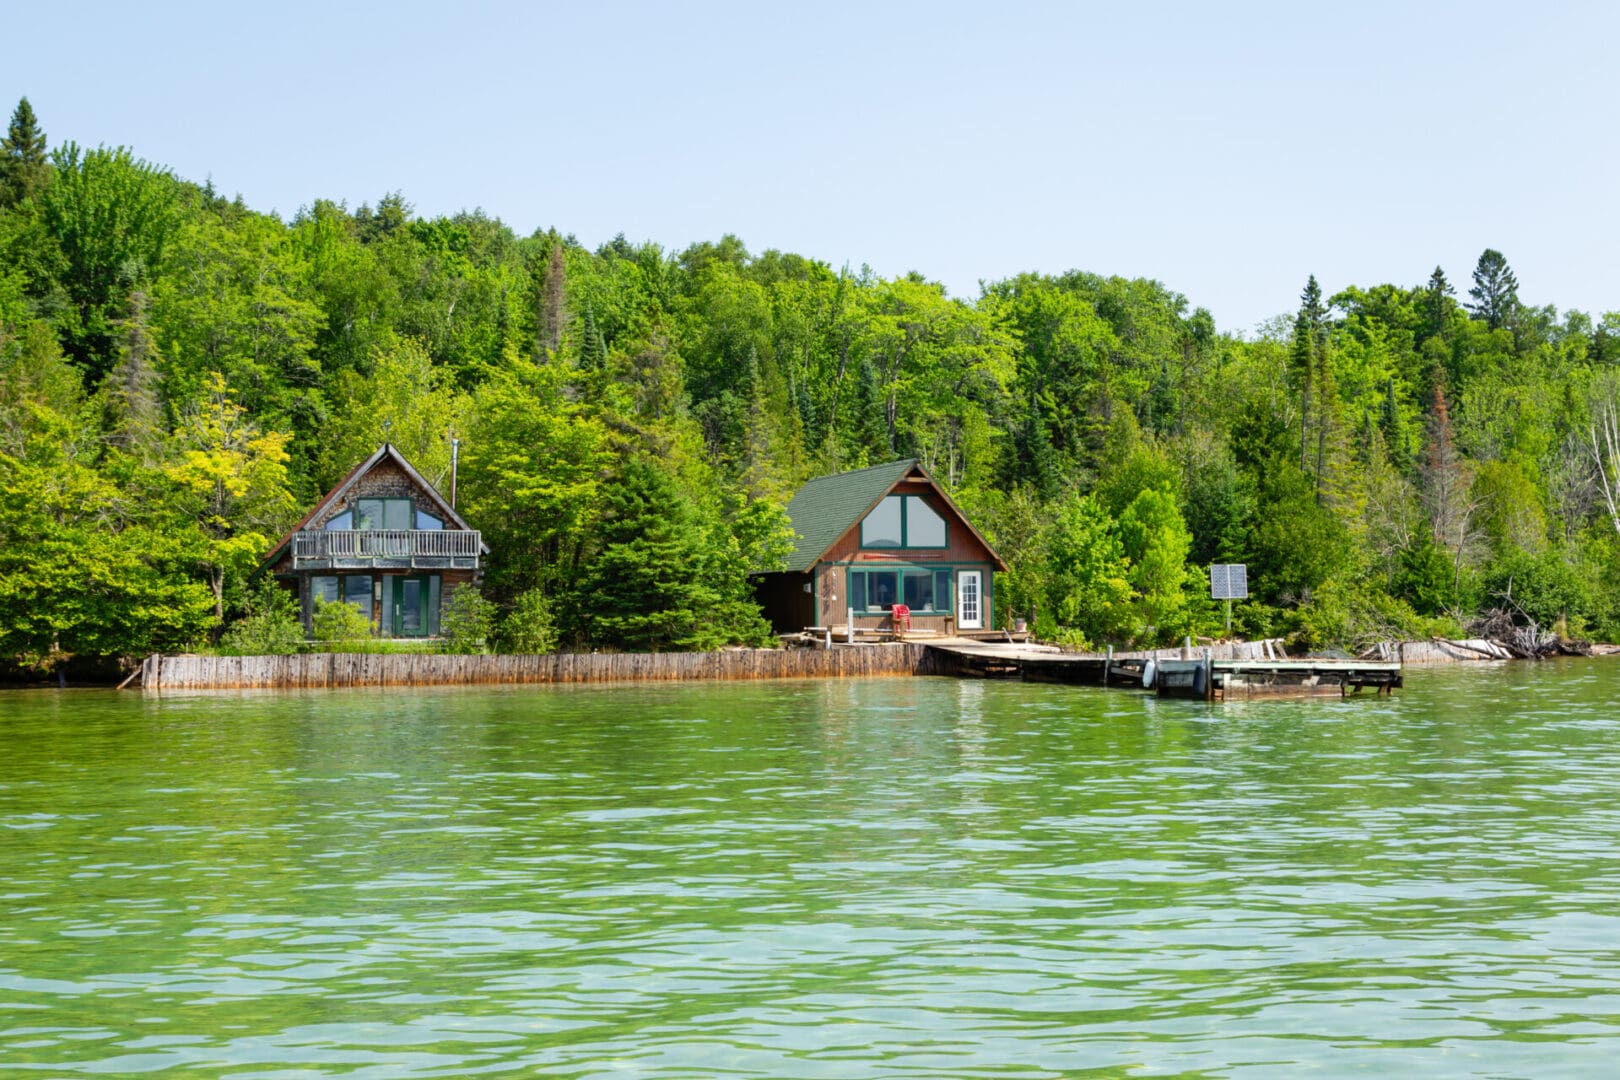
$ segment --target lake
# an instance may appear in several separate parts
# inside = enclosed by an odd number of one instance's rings
[[[1097,689],[915,678],[813,682],[165,695],[96,691],[0,692],[0,1074],[303,1077],[845,1078],[1205,1076],[1611,1077],[1620,1046],[1620,661],[1579,661],[1414,673],[1392,698],[1207,705]]]

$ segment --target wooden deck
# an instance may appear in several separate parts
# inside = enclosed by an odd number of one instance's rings
[[[944,640],[928,647],[939,655],[935,665],[941,674],[990,678],[1020,678],[1026,681],[1084,685],[1153,692],[1165,697],[1218,701],[1279,697],[1342,696],[1372,688],[1376,693],[1389,693],[1402,685],[1402,666],[1399,662],[1300,658],[1296,659],[1233,656],[1191,655],[1183,659],[1183,650],[1108,655],[1065,653],[1049,647]]]

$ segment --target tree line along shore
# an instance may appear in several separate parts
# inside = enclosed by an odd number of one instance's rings
[[[354,208],[318,197],[285,221],[122,149],[51,142],[26,98],[13,112],[0,152],[0,664],[46,673],[77,657],[130,657],[175,650],[271,651],[308,647],[277,592],[254,573],[267,548],[357,460],[390,442],[443,488],[458,439],[457,508],[486,538],[492,555],[455,647],[538,653],[562,649],[697,650],[770,641],[750,576],[777,568],[793,544],[782,506],[806,478],[916,457],[991,541],[1010,569],[996,578],[994,625],[1024,619],[1041,639],[1082,646],[1150,647],[1223,632],[1223,610],[1209,598],[1209,564],[1247,563],[1251,596],[1233,609],[1233,634],[1356,651],[1374,641],[1466,637],[1482,626],[1597,641],[1620,638],[1620,317],[1524,303],[1509,259],[1489,248],[1453,282],[1442,267],[1390,267],[1401,283],[1367,283],[1327,295],[1310,276],[1282,314],[1250,333],[1233,333],[1164,283],[1084,272],[1019,274],[958,298],[919,273],[889,278],[723,237],[675,251],[620,236],[592,250],[556,228],[521,236],[483,210],[424,218],[397,192]]]

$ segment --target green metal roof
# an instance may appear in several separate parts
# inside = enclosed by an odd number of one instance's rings
[[[919,463],[912,458],[818,478],[807,482],[787,505],[786,511],[798,536],[796,545],[788,561],[787,571],[807,572],[831,546]]]

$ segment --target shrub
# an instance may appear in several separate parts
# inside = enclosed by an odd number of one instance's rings
[[[341,601],[327,602],[317,596],[312,619],[312,637],[323,651],[376,652],[378,644],[372,636],[372,622],[356,605]]]
[[[218,651],[225,655],[286,655],[298,652],[304,647],[305,633],[299,618],[296,597],[271,581],[265,581],[249,600],[246,614],[227,629],[219,643]]]
[[[536,587],[519,595],[501,627],[502,651],[522,655],[539,655],[551,653],[556,649],[558,637],[550,600]]]
[[[484,652],[495,627],[495,608],[475,586],[465,585],[453,591],[444,605],[440,619],[440,632],[444,642],[444,651],[453,654],[470,655]]]

